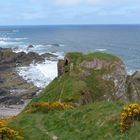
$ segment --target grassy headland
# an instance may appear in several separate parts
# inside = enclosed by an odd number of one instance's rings
[[[114,78],[111,74],[115,72],[116,68],[123,71],[124,69],[123,65],[120,59],[114,56],[108,54],[102,53],[91,53],[87,55],[83,55],[79,53],[68,53],[65,59],[69,62],[64,62],[64,65],[61,63],[63,67],[63,74],[58,77],[51,82],[37,98],[32,99],[31,103],[26,107],[24,111],[14,118],[7,126],[20,132],[23,137],[27,140],[58,140],[56,139],[63,140],[136,140],[140,139],[139,131],[140,129],[138,121],[135,126],[124,134],[120,134],[120,129],[118,123],[119,117],[123,106],[128,103],[123,101],[124,98],[118,100],[116,95],[113,94],[116,92],[115,86],[112,80],[103,78],[105,76],[111,75]],[[44,111],[40,110],[33,112],[27,111],[32,108],[32,104],[38,103],[49,102],[56,102],[54,101],[64,102],[69,104],[73,106],[73,109]],[[119,79],[120,77],[119,73],[116,77],[119,75]],[[99,64],[95,64],[98,62]]]

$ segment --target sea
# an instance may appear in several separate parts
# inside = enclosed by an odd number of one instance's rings
[[[16,70],[18,74],[24,78],[28,82],[32,83],[38,87],[43,88],[51,82],[57,75],[57,63],[58,59],[63,59],[66,52],[80,52],[84,53],[95,52],[99,51],[100,52],[110,53],[115,55],[121,58],[125,64],[128,74],[132,74],[135,71],[140,70],[140,25],[41,25],[39,26],[0,26],[0,47],[5,48],[12,48],[14,52],[19,52],[23,51],[27,53],[30,52],[35,52],[41,54],[46,53],[50,53],[54,54],[58,56],[56,60],[52,59],[53,60],[46,60],[45,62],[36,64],[33,62],[30,66],[22,67],[17,67]],[[34,47],[29,49],[28,46],[33,45]]]

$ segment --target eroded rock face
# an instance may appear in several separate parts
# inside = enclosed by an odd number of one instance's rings
[[[112,81],[114,85],[114,90],[111,98],[114,100],[121,100],[128,101],[126,93],[127,91],[126,84],[127,72],[126,72],[124,64],[120,61],[120,62],[109,63],[111,64],[106,67],[111,69],[110,73],[103,75],[103,80]],[[109,98],[108,96],[107,98]]]
[[[59,60],[57,66],[58,71],[57,69],[58,72],[58,77],[62,76],[65,72],[65,61],[63,60]]]
[[[69,62],[68,58],[64,57],[66,58],[63,60],[59,60],[58,63],[58,67],[57,65],[58,71],[58,77],[62,76],[63,74],[69,72],[70,68],[71,69],[72,64],[73,63]],[[69,66],[70,66],[70,67],[69,68]]]
[[[114,62],[109,61],[109,62],[95,58],[96,59],[90,60],[91,61],[86,60],[81,63],[81,66],[85,67],[90,69],[99,70],[109,67],[113,67],[114,63]]]
[[[128,90],[127,93],[130,100],[131,101],[136,102],[140,102],[140,72],[138,71],[135,72],[135,73],[130,76],[127,77],[127,86]]]
[[[113,85],[112,90],[111,92],[110,90],[110,94],[105,94],[104,97],[106,99],[109,101],[112,100],[122,100],[127,101],[126,90],[127,90],[126,87],[126,83],[127,73],[125,69],[125,66],[122,61],[108,61],[102,60],[95,58],[95,59],[88,61],[84,61],[80,64],[84,67],[88,69],[91,69],[95,71],[100,70],[104,71],[102,73],[102,79],[106,81],[111,81]]]

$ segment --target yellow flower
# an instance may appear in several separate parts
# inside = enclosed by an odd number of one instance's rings
[[[134,109],[133,112],[137,114],[139,113],[139,110],[138,109]]]
[[[138,104],[131,104],[128,106],[124,107],[122,112],[120,116],[119,122],[120,128],[120,132],[123,133],[124,133],[126,129],[130,128],[131,124],[132,123],[134,123],[132,122],[136,120],[135,119],[136,117],[140,117],[140,105]],[[132,121],[128,122],[127,120],[130,118],[131,120],[134,120]]]

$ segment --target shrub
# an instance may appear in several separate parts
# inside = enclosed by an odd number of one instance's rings
[[[12,118],[7,118],[9,119],[4,119],[0,120],[0,139],[3,140],[8,140],[6,139],[11,140],[15,139],[18,140],[23,140],[24,138],[19,135],[19,132],[12,129],[6,127],[6,126],[9,122],[11,119]]]
[[[69,104],[65,103],[57,102],[41,102],[43,103],[38,103],[32,104],[31,108],[27,111],[30,112],[42,111],[45,112],[55,110],[62,110],[69,109],[73,109],[73,106]]]
[[[124,107],[122,112],[120,116],[119,122],[120,128],[121,133],[123,133],[133,125],[134,126],[135,121],[140,121],[140,105],[138,104],[131,104],[128,106]]]

